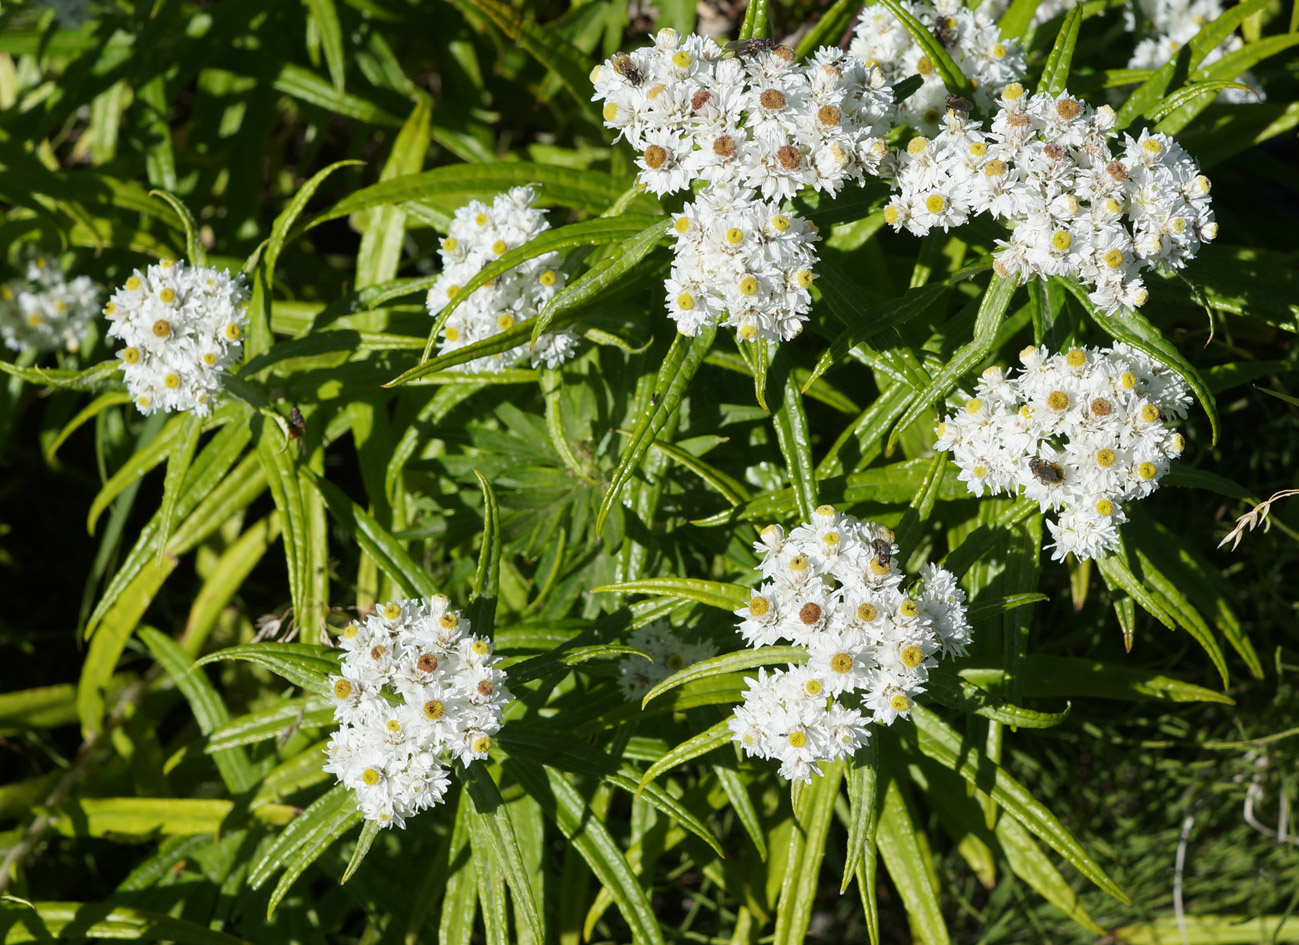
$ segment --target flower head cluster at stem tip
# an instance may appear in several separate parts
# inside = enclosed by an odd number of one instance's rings
[[[208,415],[222,386],[222,372],[239,360],[247,318],[244,305],[248,295],[241,275],[231,276],[229,272],[164,260],[141,273],[138,269],[113,294],[104,311],[110,322],[107,335],[122,339],[127,346],[116,351],[129,392],[141,413],[149,414],[155,411],[190,411],[199,416]]]
[[[951,573],[928,563],[921,569],[922,585],[907,592],[891,531],[875,523],[865,523],[828,505],[817,508],[812,519],[787,533],[778,525],[767,526],[756,545],[764,581],[747,604],[736,611],[739,633],[756,649],[786,640],[807,650],[807,662],[747,679],[748,690],[729,723],[734,739],[748,755],[780,760],[779,774],[787,779],[809,781],[819,762],[851,757],[869,736],[869,722],[888,724],[910,712],[916,695],[922,692],[939,655],[963,655],[970,640],[964,594]]]
[[[607,127],[616,129],[638,153],[639,181],[659,197],[695,187],[699,193],[678,218],[676,257],[667,287],[668,310],[683,334],[693,335],[703,323],[725,319],[742,340],[786,340],[799,333],[810,307],[815,231],[780,204],[807,188],[835,196],[845,185],[875,174],[888,150],[884,142],[893,114],[893,94],[878,70],[868,69],[835,48],[823,47],[801,64],[788,46],[766,45],[730,57],[711,39],[665,29],[655,34],[653,45],[616,55],[594,69],[591,76]],[[769,230],[768,222],[779,215],[781,222]]]
[[[644,651],[649,657],[648,661],[640,656],[630,655],[622,658],[619,663],[619,684],[625,698],[630,701],[640,701],[654,685],[676,672],[701,660],[715,655],[715,648],[709,643],[689,643],[682,639],[663,621],[657,621],[632,632],[628,638],[629,645]]]
[[[456,210],[449,231],[440,248],[442,271],[425,298],[427,309],[433,317],[460,294],[466,284],[490,263],[550,228],[542,210],[532,207],[537,195],[531,187],[521,186],[495,196],[491,205],[475,200]],[[458,304],[445,324],[438,352],[446,354],[491,337],[538,315],[544,305],[565,286],[559,253],[551,252],[523,261],[475,290]],[[526,342],[506,352],[484,356],[463,364],[463,371],[498,372],[528,358],[533,366],[557,367],[575,355],[577,337],[569,331],[546,332],[530,350]]]
[[[1028,94],[1016,83],[1004,88],[999,109],[987,131],[949,111],[942,132],[932,139],[914,138],[889,161],[898,191],[883,212],[889,225],[919,235],[964,223],[974,213],[989,213],[1013,229],[1009,241],[999,241],[994,266],[998,274],[1021,282],[1056,275],[1069,276],[1091,285],[1090,301],[1107,313],[1144,304],[1148,295],[1139,274],[1144,268],[1178,269],[1218,232],[1209,200],[1210,183],[1193,160],[1171,137],[1143,130],[1138,137],[1124,136],[1124,148],[1116,153],[1109,147],[1117,114],[1108,105],[1096,110],[1071,95]]]
[[[25,266],[25,278],[9,280],[0,286],[0,336],[8,348],[17,351],[31,350],[42,351],[66,350],[74,352],[79,350],[90,322],[98,313],[100,290],[87,275],[68,280],[55,258],[37,252],[31,255]]]
[[[405,819],[441,802],[449,784],[445,763],[452,756],[465,765],[486,757],[501,724],[503,710],[512,698],[503,671],[495,667],[491,641],[471,634],[468,620],[450,608],[448,597],[439,594],[430,598],[387,602],[362,622],[348,625],[337,640],[344,652],[340,676],[331,677],[331,695],[340,729],[331,737],[324,769],[353,791],[364,817],[382,826],[405,826]]]
[[[973,495],[1022,492],[1045,509],[1063,509],[1057,521],[1048,521],[1056,561],[1071,553],[1084,560],[1108,554],[1119,546],[1117,525],[1125,521],[1124,503],[1149,496],[1185,446],[1183,436],[1170,430],[1165,421],[1185,418],[1191,395],[1185,383],[1171,370],[1123,344],[1107,349],[1079,348],[1049,356],[1045,348],[1028,347],[1021,353],[1022,371],[1014,376],[994,366],[984,371],[970,400],[940,423],[935,449],[950,451]]]

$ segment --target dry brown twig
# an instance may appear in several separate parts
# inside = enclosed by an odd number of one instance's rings
[[[1235,526],[1218,545],[1219,548],[1231,541],[1231,551],[1235,550],[1239,544],[1247,528],[1251,531],[1256,528],[1259,524],[1263,524],[1266,530],[1269,524],[1268,517],[1270,513],[1272,503],[1281,499],[1299,495],[1299,489],[1290,489],[1277,492],[1238,518]]]

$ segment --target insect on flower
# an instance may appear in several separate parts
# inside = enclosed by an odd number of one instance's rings
[[[959,38],[956,28],[957,23],[954,17],[940,18],[932,33],[934,38],[938,40],[945,50],[952,51],[956,46]]]
[[[765,38],[752,38],[729,42],[723,46],[723,55],[728,53],[738,56],[745,56],[773,49],[776,45],[773,40]]]
[[[304,419],[298,407],[292,407],[288,417],[289,439],[292,440],[299,438],[305,434],[306,430]]]
[[[612,66],[616,72],[626,78],[632,87],[639,87],[643,81],[643,75],[636,67],[630,56],[621,52],[617,52],[612,59]]]
[[[965,120],[969,118],[972,110],[972,105],[970,101],[960,96],[949,94],[945,100],[945,106],[947,110],[952,112],[960,119]]]
[[[891,543],[886,540],[881,538],[877,538],[872,540],[872,547],[881,566],[887,566],[891,563],[892,549]]]
[[[1061,483],[1064,478],[1064,471],[1061,465],[1045,461],[1037,457],[1029,458],[1029,467],[1032,474],[1038,481],[1045,485],[1053,485]]]

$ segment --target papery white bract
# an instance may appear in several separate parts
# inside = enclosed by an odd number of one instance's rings
[[[922,692],[939,655],[962,655],[971,639],[964,594],[951,573],[927,563],[921,585],[906,592],[892,531],[823,505],[815,510],[812,520],[786,533],[778,526],[768,526],[755,548],[763,557],[758,566],[767,580],[736,613],[740,635],[755,649],[785,641],[808,649],[807,662],[747,679],[748,689],[729,724],[734,739],[748,755],[779,760],[781,777],[808,781],[819,769],[817,764],[851,756],[869,736],[869,722],[888,724],[909,713],[915,697]]]
[[[428,598],[388,602],[367,618],[344,629],[338,642],[344,653],[340,676],[331,677],[331,695],[340,729],[331,737],[325,769],[354,791],[364,817],[383,826],[405,826],[405,819],[441,801],[449,785],[446,765],[453,757],[465,765],[486,757],[502,721],[502,712],[511,699],[504,672],[496,668],[491,641],[471,634],[469,624],[442,594]]]
[[[706,642],[692,643],[685,640],[661,620],[632,631],[627,640],[628,644],[644,651],[650,659],[632,655],[624,656],[619,662],[619,687],[628,701],[640,701],[654,685],[678,671],[715,654],[715,648]]]
[[[114,294],[103,310],[110,322],[108,336],[122,339],[127,345],[116,352],[130,394],[141,413],[187,411],[203,417],[210,413],[222,386],[221,373],[237,362],[242,350],[242,336],[247,323],[245,304],[248,294],[241,275],[164,259],[142,273],[137,269]]]

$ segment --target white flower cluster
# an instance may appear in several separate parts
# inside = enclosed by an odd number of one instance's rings
[[[341,727],[329,740],[326,770],[354,792],[364,817],[381,825],[405,827],[405,819],[441,802],[449,783],[445,762],[452,756],[465,765],[486,757],[494,735],[501,727],[503,710],[512,697],[506,687],[505,672],[495,668],[491,641],[471,634],[469,622],[451,609],[448,597],[437,595],[430,598],[386,603],[364,621],[345,628],[338,642],[345,651],[340,676],[331,677],[334,714]]]
[[[933,34],[974,86],[973,103],[983,110],[990,110],[1005,85],[1023,79],[1026,69],[1024,53],[1015,41],[1002,37],[996,21],[982,5],[971,10],[958,0],[901,0],[902,6]],[[931,59],[889,10],[880,5],[868,7],[862,14],[848,52],[869,67],[879,67],[892,85],[915,73],[923,79],[919,89],[898,104],[898,122],[931,134],[941,129],[948,92]]]
[[[1166,421],[1185,418],[1190,398],[1188,387],[1172,370],[1129,347],[1118,343],[1110,348],[1074,348],[1063,354],[1049,355],[1045,348],[1027,347],[1020,354],[1023,370],[1015,377],[994,366],[984,371],[973,396],[959,412],[945,418],[937,429],[936,450],[950,450],[961,471],[959,477],[974,495],[1023,493],[1043,509],[1062,510],[1057,521],[1048,521],[1055,561],[1071,553],[1082,560],[1103,556],[1119,546],[1117,525],[1125,521],[1124,503],[1149,496],[1186,446],[1183,435],[1171,431]]]
[[[107,335],[124,340],[127,346],[117,352],[127,387],[141,413],[188,410],[205,417],[213,408],[215,396],[222,386],[221,373],[237,361],[242,350],[242,338],[247,319],[244,304],[248,295],[241,276],[205,267],[187,267],[184,262],[162,261],[141,274],[138,269],[115,291],[103,311],[110,321]]]
[[[707,643],[689,643],[680,638],[662,620],[635,630],[628,638],[629,645],[644,651],[650,658],[649,662],[638,656],[627,655],[619,663],[619,681],[624,697],[630,701],[640,701],[654,685],[676,672],[701,660],[715,655],[715,648]]]
[[[591,76],[607,127],[616,129],[638,153],[639,181],[659,196],[703,185],[677,221],[676,258],[666,288],[669,313],[686,336],[723,314],[743,339],[788,340],[799,332],[809,310],[816,229],[778,205],[806,188],[836,195],[844,185],[878,173],[893,112],[892,93],[879,70],[867,69],[835,48],[824,47],[800,64],[789,47],[752,39],[728,52],[706,38],[665,29],[656,34],[653,45],[616,55],[594,69]]]
[[[80,276],[68,280],[56,260],[36,254],[26,263],[26,279],[14,279],[0,286],[0,335],[8,348],[17,351],[30,350],[49,351],[62,349],[75,352],[79,349],[90,320],[98,314],[100,292],[88,276]]]
[[[430,315],[436,316],[476,274],[505,253],[523,245],[550,228],[542,210],[532,207],[537,195],[531,187],[520,186],[495,196],[491,205],[475,200],[456,210],[449,232],[439,251],[443,270],[427,295],[426,304]],[[565,285],[559,253],[549,252],[523,262],[475,290],[448,318],[438,352],[445,354],[486,339],[535,317],[546,303]],[[544,334],[530,351],[526,342],[507,352],[481,357],[462,365],[462,371],[499,372],[529,357],[532,366],[558,367],[575,354],[577,339],[570,331],[560,331]]]
[[[746,606],[736,611],[739,631],[749,645],[758,648],[785,640],[808,649],[807,663],[750,677],[744,703],[736,707],[730,726],[734,739],[748,755],[780,760],[780,775],[808,782],[818,763],[851,756],[867,738],[870,721],[888,724],[910,712],[915,696],[923,691],[937,656],[963,655],[970,640],[964,594],[951,573],[927,563],[922,571],[923,585],[909,594],[901,589],[905,577],[894,558],[898,550],[888,528],[858,520],[827,505],[816,509],[812,521],[795,527],[788,535],[777,525],[767,527],[754,547],[764,556],[759,566],[765,580]]]
[[[1224,10],[1221,0],[1137,0],[1136,6],[1140,9],[1151,34],[1139,41],[1128,64],[1129,69],[1158,69],[1167,62],[1206,25],[1221,16]],[[1223,89],[1218,96],[1218,101],[1239,104],[1256,102],[1264,97],[1256,79],[1248,72],[1242,72],[1236,80],[1256,90],[1257,96],[1241,89]],[[1233,33],[1221,44],[1209,52],[1199,66],[1205,68],[1227,55],[1244,47],[1244,41],[1238,33]],[[1125,10],[1125,26],[1130,31],[1137,30],[1137,20],[1131,8]]]
[[[1116,116],[1109,106],[1094,109],[1070,95],[1027,94],[1017,82],[1004,88],[1000,108],[987,131],[949,111],[943,131],[933,139],[917,136],[891,161],[898,191],[884,210],[886,223],[917,235],[962,224],[974,213],[989,213],[1013,229],[1009,241],[998,241],[995,270],[1022,283],[1036,277],[1068,275],[1092,286],[1091,301],[1106,312],[1143,305],[1148,295],[1139,273],[1145,268],[1178,269],[1218,232],[1209,199],[1210,183],[1193,160],[1170,136],[1142,131],[1137,139],[1125,134],[1123,150],[1116,154],[1109,148]]]

